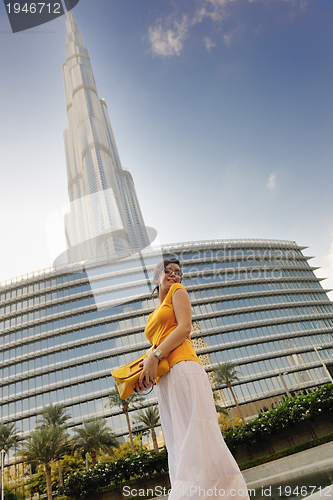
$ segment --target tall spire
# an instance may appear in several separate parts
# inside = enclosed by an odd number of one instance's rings
[[[83,43],[81,32],[74,20],[73,14],[69,10],[66,21],[67,32],[65,49],[66,59],[63,65],[63,71],[69,128],[65,131],[64,136],[68,183],[68,190],[71,207],[70,213],[65,216],[66,234],[69,247],[69,261],[88,260],[140,249],[148,245],[149,241],[131,174],[122,168],[105,101],[99,98],[88,52]]]

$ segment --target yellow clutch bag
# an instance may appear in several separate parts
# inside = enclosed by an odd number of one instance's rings
[[[122,400],[127,399],[134,391],[136,383],[139,379],[142,369],[139,365],[140,362],[145,360],[151,353],[155,347],[153,345],[148,351],[139,357],[128,364],[111,371],[111,374],[114,378],[116,382],[119,393]],[[170,370],[169,362],[166,358],[162,358],[158,365],[157,376],[156,382],[165,374]]]

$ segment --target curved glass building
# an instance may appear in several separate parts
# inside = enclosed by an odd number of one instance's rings
[[[108,407],[108,395],[114,384],[110,371],[140,355],[148,346],[143,332],[149,315],[158,304],[156,298],[150,299],[153,269],[161,258],[161,249],[148,248],[142,252],[112,263],[106,261],[98,266],[69,265],[57,270],[45,270],[3,283],[1,287],[0,332],[0,367],[1,422],[16,422],[18,430],[26,434],[36,425],[36,416],[45,405],[60,403],[65,404],[76,425],[88,418],[102,414],[110,419],[110,425],[119,436],[128,432],[125,419],[118,409]],[[333,361],[333,306],[300,247],[290,241],[254,240],[222,240],[194,242],[163,246],[163,257],[177,257],[182,261],[184,276],[183,283],[190,295],[193,312],[192,339],[200,358],[208,373],[220,362],[231,361],[239,366],[240,380],[232,386],[245,417],[255,415],[261,407],[269,407],[289,392],[309,390],[329,380],[322,363]],[[234,400],[226,387],[220,387],[225,406],[234,407]],[[153,401],[156,397],[155,389],[148,397]]]

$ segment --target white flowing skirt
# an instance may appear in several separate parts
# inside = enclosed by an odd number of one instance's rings
[[[245,481],[234,458],[224,442],[219,426],[210,383],[207,374],[201,365],[195,361],[182,361],[173,366],[169,372],[161,378],[158,384],[158,399],[162,428],[168,453],[169,469],[171,484],[171,492],[169,496],[169,500],[184,498],[199,499],[204,500],[224,497],[233,500],[249,499]]]

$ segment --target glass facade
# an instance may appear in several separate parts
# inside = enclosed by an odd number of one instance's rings
[[[3,283],[0,288],[1,299],[0,316],[0,417],[2,422],[15,422],[19,431],[25,435],[36,426],[36,416],[45,405],[60,403],[65,405],[75,425],[92,416],[106,416],[113,430],[119,435],[128,433],[125,419],[118,409],[107,407],[108,395],[114,384],[110,371],[140,355],[148,346],[143,332],[149,315],[159,303],[157,298],[151,298],[153,268],[161,259],[161,249],[148,248],[144,252],[112,263],[106,262],[91,267],[75,264],[55,270],[49,269]],[[309,390],[329,380],[314,348],[321,347],[319,354],[325,363],[333,362],[333,306],[301,249],[293,242],[265,240],[219,240],[163,246],[163,257],[178,257],[181,261],[184,274],[183,283],[190,295],[193,313],[192,339],[198,354],[208,374],[218,362],[231,361],[239,365],[240,379],[233,387],[245,416],[255,415],[261,407],[270,407],[290,391]],[[228,388],[221,386],[221,396],[227,406],[234,408],[234,402]],[[149,402],[156,401],[155,390],[148,396]]]

